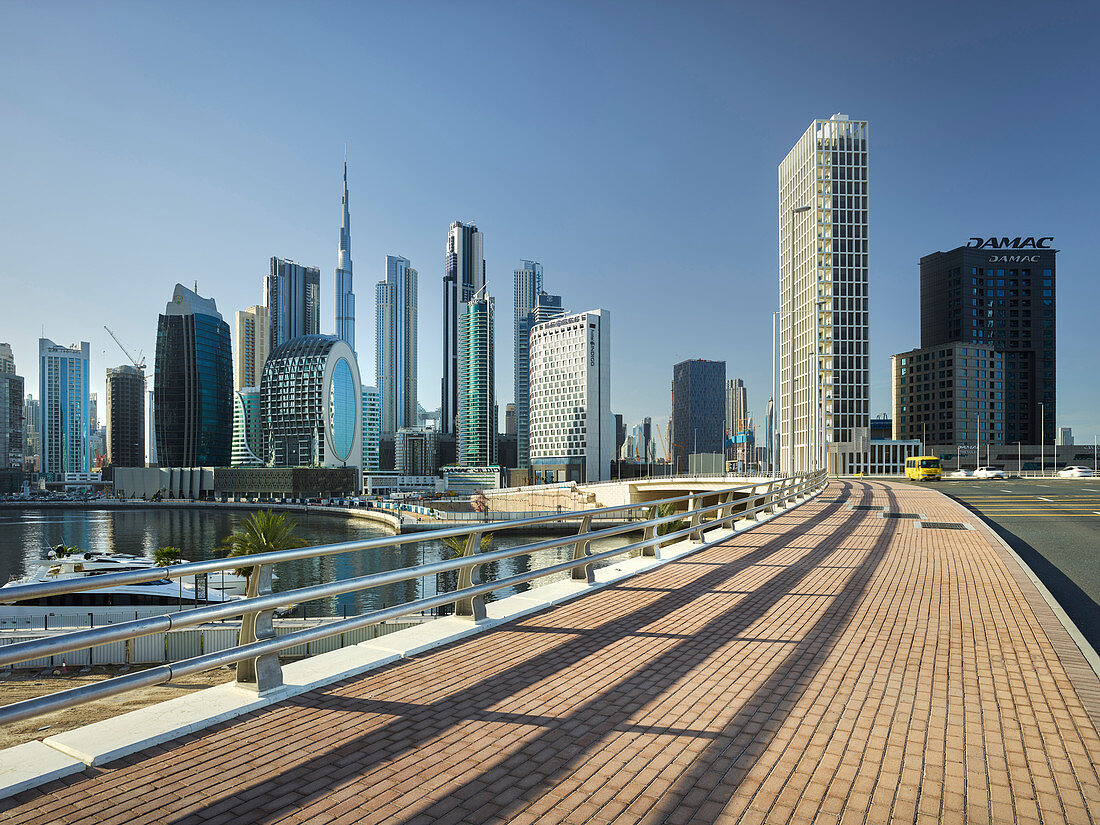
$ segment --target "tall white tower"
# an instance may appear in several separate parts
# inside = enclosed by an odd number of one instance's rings
[[[837,469],[838,456],[845,455],[844,462],[866,451],[869,425],[868,203],[867,121],[851,121],[847,115],[837,114],[826,120],[815,120],[779,165],[780,303],[780,463],[782,471],[798,473],[821,468]]]

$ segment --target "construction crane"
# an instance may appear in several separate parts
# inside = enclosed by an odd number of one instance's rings
[[[666,443],[658,422],[654,422],[654,426],[656,427],[658,435],[665,453],[666,463],[671,463],[671,459],[669,446]]]
[[[104,328],[123,352],[132,365],[144,372],[146,366],[146,362],[143,354],[139,351],[141,357],[140,361],[136,360],[125,347],[110,328],[104,325]]]

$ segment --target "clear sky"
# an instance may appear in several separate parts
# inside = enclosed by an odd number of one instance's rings
[[[270,255],[289,257],[322,270],[322,332],[331,332],[344,144],[349,155],[358,348],[366,381],[374,372],[374,291],[388,253],[407,256],[420,273],[419,400],[426,409],[438,407],[441,369],[441,283],[447,228],[453,220],[475,221],[484,233],[489,292],[497,298],[497,388],[501,406],[512,399],[512,271],[523,257],[543,262],[547,291],[562,294],[569,310],[608,308],[612,317],[613,407],[630,425],[645,415],[668,417],[672,363],[689,358],[725,359],[728,376],[745,378],[751,411],[761,414],[769,392],[771,311],[777,305],[777,165],[813,119],[841,112],[870,122],[872,413],[890,412],[889,356],[919,346],[918,258],[980,235],[1054,235],[1058,256],[1058,422],[1083,442],[1100,431],[1100,385],[1095,379],[1098,284],[1098,5],[1094,3],[728,3],[713,2],[71,3],[0,2],[0,339],[11,343],[28,391],[37,396],[37,337],[91,342],[93,385],[102,394],[105,369],[126,361],[102,326],[153,362],[157,317],[179,281],[214,299],[229,323],[235,310],[258,303]]]

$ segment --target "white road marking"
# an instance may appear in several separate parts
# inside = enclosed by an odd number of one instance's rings
[[[1038,496],[1037,499],[1049,502],[1053,502],[1053,500],[1049,498],[1041,497],[1043,496]]]
[[[1003,488],[1002,492],[1010,493],[1014,492],[1012,490],[1004,489]]]

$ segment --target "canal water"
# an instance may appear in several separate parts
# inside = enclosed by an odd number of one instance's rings
[[[26,574],[41,564],[46,550],[60,544],[86,550],[122,552],[150,556],[162,546],[178,547],[184,560],[198,561],[219,557],[214,551],[251,514],[238,510],[145,508],[129,510],[0,509],[0,582]],[[277,592],[437,561],[445,557],[442,541],[427,539],[405,545],[276,564]],[[348,615],[409,601],[425,594],[454,587],[454,575],[434,581],[416,580],[316,601],[299,607],[296,615]],[[287,515],[297,523],[297,533],[312,546],[390,536],[390,532],[365,520],[329,515],[295,512]],[[572,558],[571,545],[492,563],[482,569],[483,580],[496,580]],[[491,549],[510,548],[551,538],[561,533],[496,535]],[[624,535],[592,542],[592,553],[625,545],[632,540]],[[495,599],[528,589],[528,584],[495,592]],[[536,586],[569,575],[561,574],[537,580]]]

